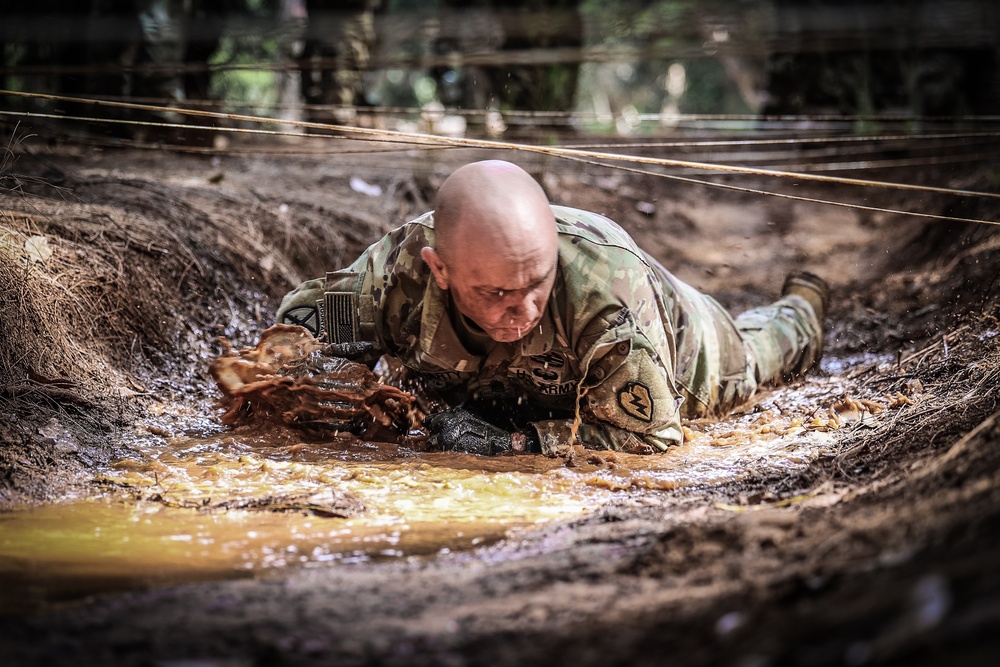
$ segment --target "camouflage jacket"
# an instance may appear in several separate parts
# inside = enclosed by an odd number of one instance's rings
[[[542,322],[518,342],[497,343],[480,334],[452,306],[448,292],[441,290],[420,256],[420,249],[434,244],[433,213],[428,213],[399,227],[371,246],[350,267],[304,283],[283,299],[277,321],[304,325],[317,333],[325,319],[324,308],[330,310],[334,341],[364,340],[377,342],[382,351],[399,359],[424,386],[454,401],[501,398],[527,405],[545,453],[555,453],[576,442],[588,447],[633,451],[661,451],[683,440],[680,417],[700,416],[735,399],[720,395],[720,373],[743,377],[749,362],[741,344],[729,371],[703,362],[714,332],[711,319],[719,317],[731,322],[717,303],[676,279],[640,250],[626,232],[604,216],[553,205],[559,233],[559,257],[556,281]]]

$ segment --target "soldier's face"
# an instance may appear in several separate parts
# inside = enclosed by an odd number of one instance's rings
[[[469,247],[448,266],[441,264],[434,274],[441,288],[450,290],[455,305],[462,314],[477,324],[492,339],[499,342],[514,342],[524,337],[539,324],[544,314],[556,278],[557,246],[545,243],[533,248],[517,248]]]

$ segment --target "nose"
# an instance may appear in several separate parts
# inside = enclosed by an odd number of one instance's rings
[[[534,321],[538,314],[538,307],[532,298],[522,298],[508,305],[507,312],[507,316],[519,322],[525,323]]]

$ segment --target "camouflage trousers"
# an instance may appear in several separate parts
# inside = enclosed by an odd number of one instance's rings
[[[676,380],[686,397],[680,412],[684,418],[694,418],[722,415],[747,402],[762,385],[774,385],[803,374],[818,362],[822,353],[823,333],[822,324],[807,301],[798,295],[787,295],[768,305],[749,310],[733,319],[715,299],[692,288],[657,266],[664,284],[665,296],[672,294],[676,305],[675,326],[677,351]]]

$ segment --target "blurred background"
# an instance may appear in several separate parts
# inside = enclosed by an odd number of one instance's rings
[[[8,90],[135,102],[160,107],[186,107],[275,118],[464,136],[512,136],[542,140],[566,133],[656,134],[691,126],[735,130],[842,122],[858,132],[890,123],[953,123],[1000,113],[1000,6],[993,0],[450,0],[3,0],[0,5],[1,86]],[[184,122],[184,117],[167,111],[98,107],[7,96],[3,108],[114,120]],[[90,126],[125,139],[143,139],[155,131],[146,125]],[[187,133],[186,141],[198,142],[199,133]]]

